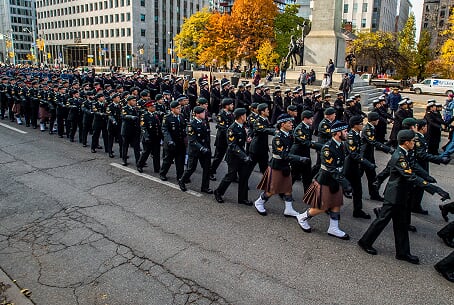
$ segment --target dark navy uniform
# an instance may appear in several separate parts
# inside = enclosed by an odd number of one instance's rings
[[[188,167],[185,171],[181,179],[183,183],[187,182],[195,171],[199,161],[202,168],[202,177],[201,192],[213,193],[209,188],[209,180],[211,156],[210,139],[210,131],[207,122],[204,120],[199,120],[195,118],[187,125],[188,143],[188,153],[189,157],[188,162]]]
[[[91,106],[94,117],[93,118],[93,131],[91,147],[93,153],[97,148],[101,149],[99,145],[99,138],[102,132],[102,135],[105,152],[109,152],[107,146],[108,146],[107,123],[107,119],[108,115],[106,112],[106,107],[104,102],[97,101],[93,102]]]
[[[162,131],[161,120],[157,112],[147,112],[142,115],[141,122],[143,151],[137,164],[137,168],[142,168],[145,164],[151,152],[153,160],[153,168],[155,173],[159,173],[160,169],[160,158],[161,142],[163,139]]]
[[[226,110],[222,109],[217,116],[217,124],[216,126],[217,130],[216,139],[214,145],[216,147],[213,161],[211,167],[210,174],[215,176],[217,169],[225,156],[227,149],[228,145],[227,140],[227,130],[234,120],[232,112],[227,112]]]
[[[128,149],[130,145],[134,149],[135,162],[137,163],[140,157],[140,144],[139,140],[141,131],[140,127],[140,123],[139,110],[129,105],[127,105],[122,108],[122,122],[121,135],[123,139],[123,143],[122,150],[123,148],[122,156],[124,165],[127,165]]]
[[[291,152],[292,154],[305,157],[310,158],[310,149],[315,149],[319,151],[323,145],[319,143],[315,143],[312,139],[312,128],[308,125],[303,122],[301,122],[294,130],[293,136],[294,142],[291,148]],[[313,177],[311,171],[311,160],[305,163],[297,162],[291,162],[292,176],[292,184],[297,180],[302,179],[303,185],[305,192],[310,185]]]
[[[236,122],[235,122],[227,129],[228,148],[226,156],[226,159],[228,167],[228,171],[222,180],[219,186],[215,192],[215,194],[222,196],[224,194],[231,182],[236,181],[237,174],[239,178],[238,185],[238,203],[248,202],[248,181],[250,173],[249,164],[250,160],[245,149],[245,146],[247,138],[245,127]]]
[[[172,112],[163,117],[162,128],[164,143],[164,156],[160,173],[161,177],[166,177],[168,171],[173,161],[175,162],[176,171],[178,180],[182,177],[184,170],[184,166],[186,151],[185,141],[186,135],[186,123],[184,118],[181,114],[175,116]]]
[[[122,121],[121,123],[122,111],[122,107],[120,103],[117,104],[113,102],[107,107],[106,112],[108,115],[107,129],[108,135],[108,149],[109,157],[114,157],[113,152],[113,146],[115,139],[119,144],[119,149],[120,159],[122,156],[122,142],[123,140],[121,136],[121,129]]]
[[[79,129],[79,142],[82,143],[82,108],[81,110],[83,100],[81,98],[77,98],[73,97],[74,98],[69,98],[67,102],[67,107],[69,108],[67,120],[68,120],[70,127],[70,141],[74,143],[75,132],[76,134],[77,129]]]
[[[268,166],[269,157],[268,153],[269,149],[268,144],[268,135],[274,135],[276,130],[270,123],[266,117],[259,116],[254,122],[253,131],[253,136],[252,140],[250,144],[249,151],[252,162],[251,163],[251,170],[253,170],[256,164],[259,164],[260,173],[264,173]]]
[[[82,127],[83,125],[82,131],[83,135],[82,136],[82,143],[85,148],[87,146],[87,142],[88,134],[92,132],[93,114],[91,105],[93,101],[88,98],[87,98],[83,101],[82,108],[81,106],[83,114],[82,123]]]

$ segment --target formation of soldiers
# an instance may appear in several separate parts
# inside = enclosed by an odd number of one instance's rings
[[[400,97],[395,109],[396,91],[373,102],[373,110],[366,115],[361,108],[361,95],[356,95],[345,100],[343,92],[339,92],[334,100],[329,93],[323,95],[317,90],[303,92],[302,88],[283,90],[279,87],[270,88],[260,85],[240,84],[237,89],[226,79],[209,81],[205,77],[198,80],[172,76],[153,76],[83,73],[56,70],[20,69],[5,67],[0,69],[0,101],[1,119],[9,118],[13,122],[76,141],[84,147],[89,145],[92,153],[103,149],[111,159],[118,152],[124,166],[130,164],[129,147],[133,148],[136,169],[142,174],[151,155],[153,163],[153,170],[164,181],[168,180],[167,175],[171,166],[175,166],[178,185],[185,192],[198,163],[202,168],[201,192],[212,194],[217,202],[223,203],[225,192],[232,182],[238,182],[238,203],[253,206],[260,215],[267,216],[266,203],[271,196],[279,195],[285,203],[284,216],[295,217],[303,232],[311,232],[310,219],[324,212],[329,215],[330,223],[327,233],[341,239],[349,239],[349,235],[339,228],[340,212],[344,197],[353,199],[353,218],[368,219],[372,217],[363,210],[361,177],[366,174],[370,199],[383,202],[383,206],[373,210],[377,217],[359,243],[360,247],[370,254],[378,253],[371,245],[392,218],[396,240],[396,258],[418,264],[420,260],[409,252],[408,231],[417,231],[411,224],[411,212],[427,214],[421,205],[424,191],[439,194],[443,200],[450,199],[449,194],[436,185],[436,181],[429,173],[429,162],[446,165],[450,160],[449,156],[438,154],[441,132],[445,123],[441,117],[440,108],[434,100],[428,101],[425,120],[414,120],[411,99]],[[305,192],[303,200],[310,207],[302,214],[293,209],[292,185],[301,179]],[[257,164],[263,176],[258,188],[263,191],[253,203],[248,197],[248,179]],[[376,175],[375,149],[392,155],[387,167]],[[229,169],[215,190],[210,189],[210,181],[217,180],[217,170],[224,159]],[[215,121],[217,132],[212,153],[210,121]],[[453,235],[439,233],[447,245],[452,246]],[[383,198],[379,193],[380,185],[389,177]],[[385,141],[387,127],[392,121],[393,125],[389,141]],[[312,163],[310,149],[316,150],[317,159]],[[447,272],[438,270],[447,278],[453,280]],[[269,136],[272,136],[270,157],[269,150]]]

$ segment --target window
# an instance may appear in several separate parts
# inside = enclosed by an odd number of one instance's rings
[[[140,20],[141,22],[145,22],[145,14],[140,14]]]
[[[129,28],[127,28],[127,36],[130,37],[131,35],[131,29]]]
[[[146,36],[146,30],[145,29],[141,29],[141,36],[144,37]]]
[[[362,12],[367,12],[368,7],[368,3],[363,3],[362,6]]]
[[[348,7],[349,5],[348,4],[344,4],[344,11],[342,12],[347,13],[348,13]]]
[[[145,7],[145,0],[141,0],[140,3],[141,6],[144,7]]]
[[[356,20],[357,19],[353,19],[352,22],[352,28],[356,28],[357,27]]]
[[[131,20],[131,16],[130,13],[127,13],[126,16],[126,20],[129,21]]]
[[[356,13],[358,10],[358,3],[354,3],[353,6],[353,13]]]
[[[361,21],[361,27],[364,28],[366,27],[366,20],[364,17]]]

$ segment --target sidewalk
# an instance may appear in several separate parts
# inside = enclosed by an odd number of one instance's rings
[[[10,304],[13,305],[33,305],[34,303],[22,293],[21,294],[21,290],[17,285],[17,284],[12,281],[4,271],[0,268],[0,283],[2,283],[11,287],[7,288],[5,294],[7,302],[6,305]],[[0,303],[4,300],[0,299]]]

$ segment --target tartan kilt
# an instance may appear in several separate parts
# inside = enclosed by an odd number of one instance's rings
[[[313,181],[305,193],[303,197],[303,202],[309,205],[310,207],[323,210],[328,210],[335,207],[339,207],[343,205],[343,191],[341,186],[335,194],[330,192],[329,186],[325,185],[320,185],[315,179]]]

